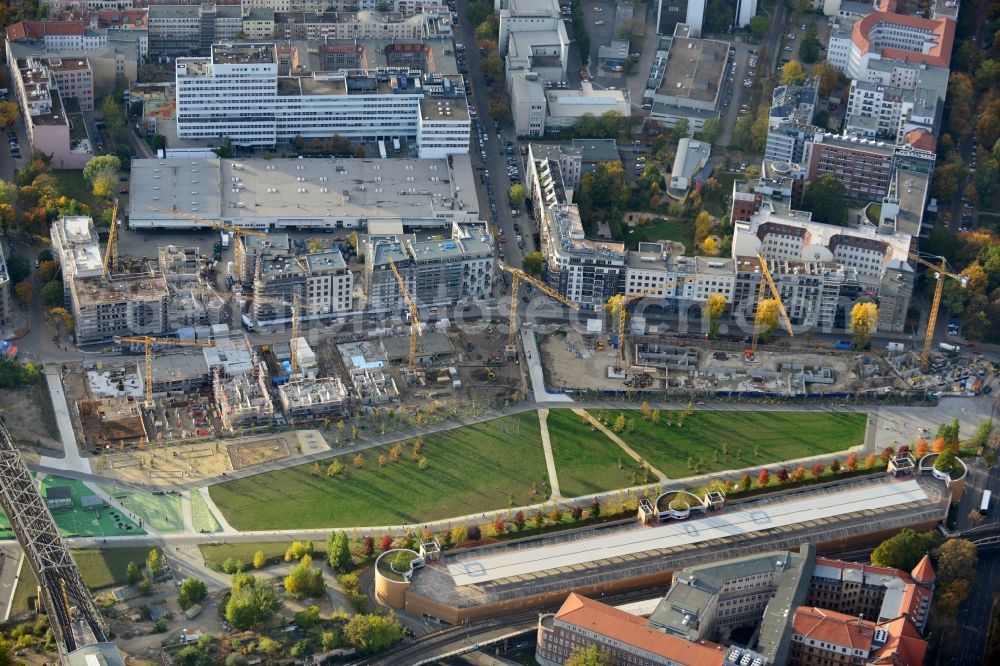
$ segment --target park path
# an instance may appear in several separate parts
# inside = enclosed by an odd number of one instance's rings
[[[44,373],[57,423],[60,439],[64,452],[64,457],[60,458],[44,456],[40,460],[40,465],[52,468],[84,473],[88,474],[92,472],[89,458],[81,457],[67,401],[62,383],[61,372],[61,366],[57,364],[45,366]]]
[[[633,459],[640,464],[645,464],[658,478],[661,482],[668,480],[667,476],[648,462],[643,460],[641,456],[637,453],[624,441],[600,422],[599,420],[584,409],[575,408],[572,412],[586,419],[606,436],[614,442]]]
[[[205,502],[209,510],[214,516],[221,528],[221,533],[235,534],[239,532],[231,526],[226,519],[223,513],[216,505],[210,495],[209,491],[209,487],[203,486],[195,489],[201,496]]]
[[[191,533],[195,531],[193,524],[193,515],[190,491],[181,491],[180,497],[183,528],[185,533]]]
[[[560,489],[551,444],[549,432],[547,425],[547,419],[549,412],[548,408],[538,409],[538,415],[540,426],[540,432],[551,491],[551,499],[556,500],[563,499]]]

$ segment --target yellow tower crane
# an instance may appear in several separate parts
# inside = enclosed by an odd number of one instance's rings
[[[153,377],[152,366],[153,350],[156,345],[171,346],[214,347],[215,341],[203,341],[167,338],[158,338],[150,336],[130,336],[115,339],[119,343],[143,344],[145,354],[145,390],[146,398],[143,406],[150,407],[154,404],[153,397]]]
[[[243,236],[250,236],[260,238],[266,238],[267,234],[263,232],[244,228],[190,213],[151,206],[152,210],[188,219],[202,223],[216,230],[233,234],[234,252],[234,269],[241,281],[245,268],[245,249],[239,239]]]
[[[648,290],[640,293],[628,295],[620,294],[609,299],[612,309],[619,308],[617,325],[618,343],[615,371],[619,372],[625,363],[624,352],[625,347],[627,310],[628,305],[637,300],[650,297],[665,297],[666,290],[673,288],[691,279],[695,279],[696,275],[690,275],[671,280],[654,290]]]
[[[415,302],[412,297],[398,268],[393,260],[389,258],[388,263],[398,283],[399,287],[409,311],[410,315],[409,354],[409,367],[414,370],[417,366],[416,358],[417,342],[417,337],[420,333],[418,309]]]
[[[757,257],[762,275],[758,295],[753,336],[750,349],[744,351],[744,357],[746,361],[751,362],[755,360],[758,340],[759,330],[757,323],[761,312],[760,308],[768,288],[777,303],[782,322],[790,336],[794,336],[792,325],[782,302],[779,291],[771,275],[765,258],[758,252]]]
[[[498,268],[512,275],[510,314],[508,340],[506,350],[506,355],[516,355],[517,312],[518,302],[517,298],[520,282],[527,282],[552,298],[575,310],[579,310],[580,306],[557,292],[542,282],[530,276],[520,269],[512,267],[498,262]]]
[[[964,289],[968,284],[968,277],[948,272],[948,265],[946,259],[942,256],[931,256],[932,259],[940,260],[940,264],[936,264],[922,257],[917,252],[910,252],[909,258],[933,270],[936,283],[931,308],[929,312],[927,328],[920,360],[920,365],[923,370],[927,370],[938,315],[944,287],[945,277],[957,280]]]
[[[116,199],[112,212],[109,234],[107,240],[103,264],[103,276],[106,278],[110,277],[111,273],[117,266],[119,256],[117,244],[117,221],[118,203]]]

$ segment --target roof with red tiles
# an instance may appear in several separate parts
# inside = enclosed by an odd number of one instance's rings
[[[888,24],[907,27],[926,31],[932,34],[936,42],[927,54],[919,52],[893,48],[885,48],[881,50],[882,57],[946,68],[949,67],[955,34],[955,22],[948,18],[932,19],[883,11],[876,11],[855,22],[852,28],[852,43],[863,53],[869,52],[871,45],[869,35],[870,31],[880,24]]]
[[[726,651],[720,645],[695,643],[651,629],[647,625],[647,620],[572,592],[555,616],[557,620],[598,634],[689,666],[721,666]]]
[[[7,29],[7,38],[11,41],[38,40],[47,35],[60,35],[81,36],[85,34],[86,26],[82,21],[22,21],[11,25]]]

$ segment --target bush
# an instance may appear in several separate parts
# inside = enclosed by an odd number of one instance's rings
[[[207,593],[207,588],[204,582],[195,578],[190,577],[181,582],[179,589],[179,602],[182,608],[187,608],[199,602],[204,599]]]
[[[244,561],[231,557],[229,557],[223,562],[222,569],[224,573],[231,574],[241,573],[246,567]]]

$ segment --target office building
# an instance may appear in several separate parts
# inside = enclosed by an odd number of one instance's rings
[[[443,6],[430,6],[424,11],[413,14],[385,13],[367,10],[352,12],[309,13],[305,12],[274,12],[271,34],[265,35],[265,39],[308,40],[383,39],[404,40],[449,39],[454,35],[450,12]]]
[[[928,646],[908,617],[902,616],[890,622],[876,622],[826,609],[807,606],[803,606],[796,609],[792,618],[792,630],[787,662],[788,666],[865,666],[869,664],[892,664],[896,666],[920,666],[924,663]]]
[[[339,136],[352,141],[384,139],[413,139],[420,157],[441,157],[468,151],[471,124],[461,77],[357,72],[315,73],[300,77],[279,77],[275,44],[215,44],[209,57],[176,59],[177,135],[184,139],[218,141],[227,138],[237,145],[269,146],[302,138]]]
[[[923,18],[912,15],[894,13],[895,2],[882,4],[883,9],[873,12],[854,22],[849,31],[845,29],[832,31],[828,51],[828,61],[853,79],[868,80],[867,71],[873,62],[881,60],[895,61],[917,65],[944,68],[949,68],[955,33],[955,22],[950,18]]]
[[[885,142],[821,133],[815,133],[810,141],[804,143],[803,163],[808,165],[807,180],[812,181],[824,174],[831,174],[844,184],[848,198],[863,202],[879,201],[887,195],[896,170],[900,168],[922,174],[931,174],[937,157],[933,152],[905,145],[898,146],[893,142]]]
[[[528,163],[540,160],[552,160],[557,162],[564,188],[568,190],[575,190],[579,187],[583,174],[594,172],[599,164],[606,163],[622,164],[617,145],[614,139],[575,139],[569,142],[555,143],[530,143],[528,147]]]
[[[168,58],[207,53],[214,43],[235,38],[243,29],[243,12],[239,4],[225,5],[220,3],[168,4],[150,4],[148,11],[148,29],[149,53],[152,58]]]
[[[545,89],[542,82],[536,73],[522,70],[508,73],[508,86],[513,122],[516,134],[520,136],[541,137],[545,134],[546,104]]]
[[[703,25],[706,4],[705,0],[660,0],[657,4],[656,33],[662,35],[673,35],[677,24],[683,24],[690,26],[692,36],[700,37]]]

